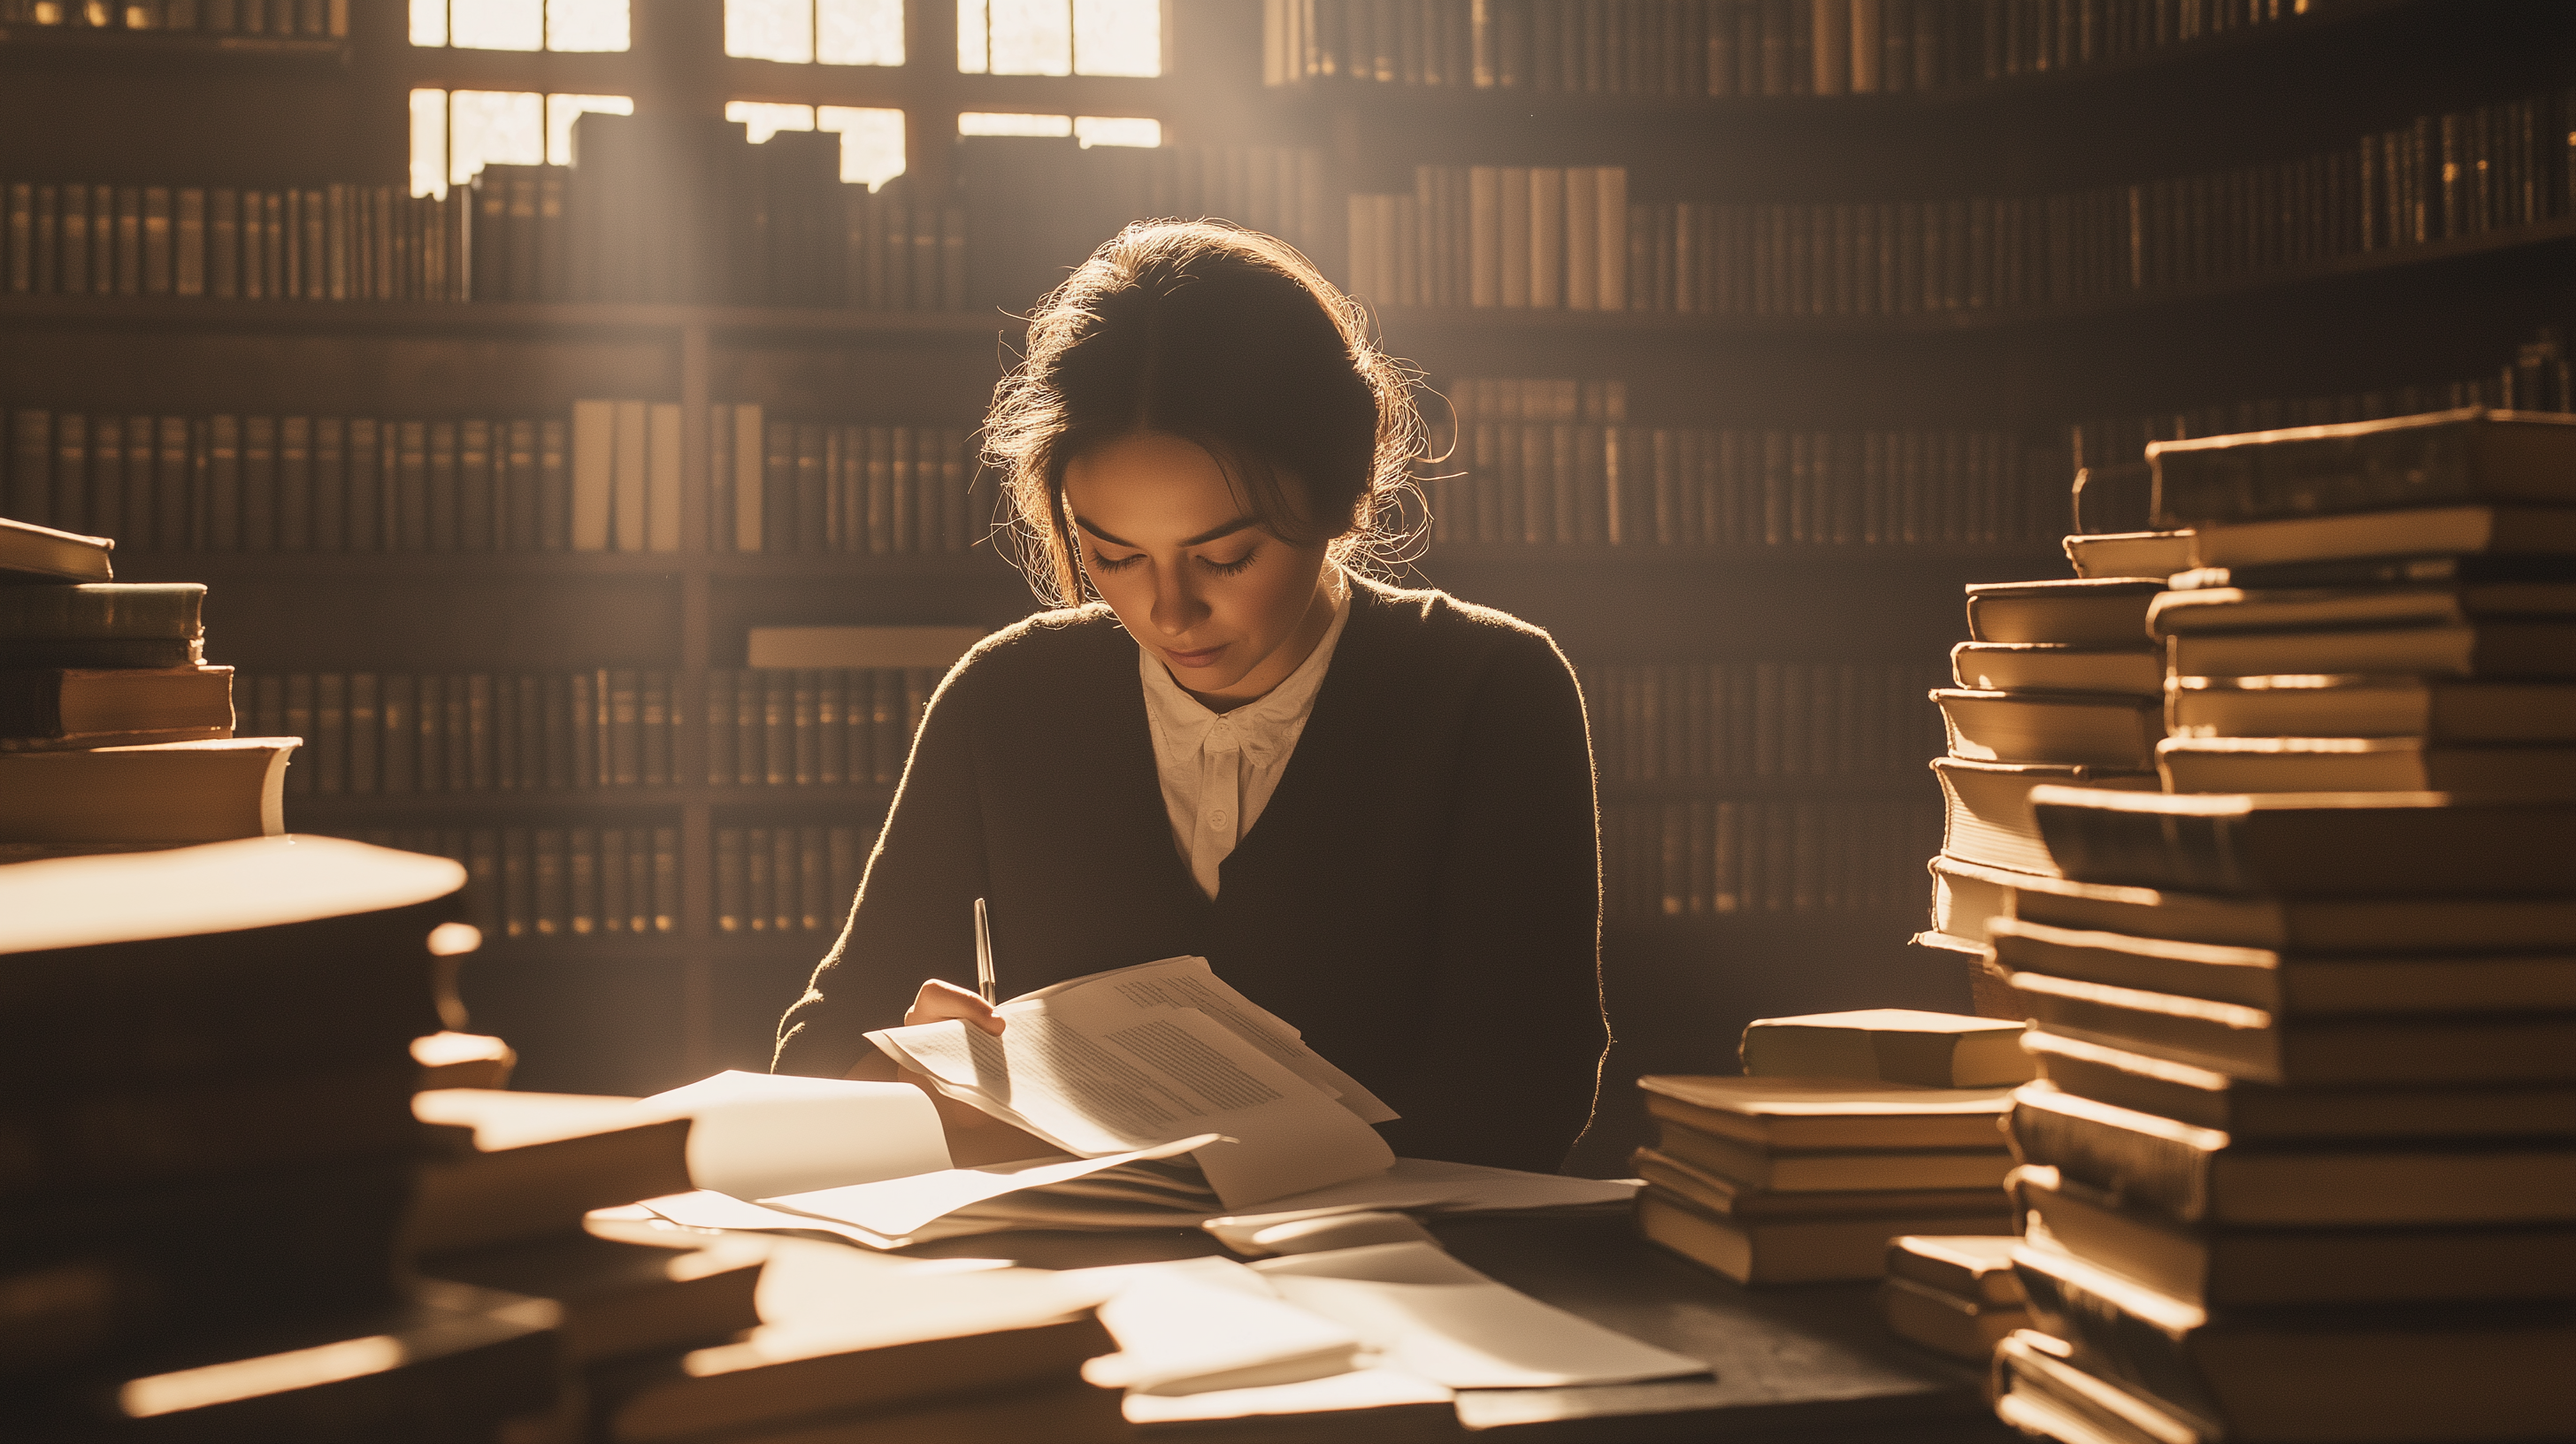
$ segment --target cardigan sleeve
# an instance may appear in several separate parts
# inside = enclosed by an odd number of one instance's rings
[[[1447,1159],[1544,1172],[1556,1171],[1592,1116],[1607,1033],[1600,983],[1598,834],[1593,772],[1581,696],[1570,668],[1554,647],[1538,637],[1515,637],[1484,676],[1467,717],[1459,759],[1457,804],[1435,907],[1434,1007],[1407,1117],[1389,1128],[1399,1154],[1414,1134]]]
[[[986,863],[973,746],[972,659],[944,682],[929,706],[844,930],[779,1024],[772,1072],[841,1078],[871,1050],[865,1032],[898,1025],[923,979],[941,977],[972,990],[972,899],[982,894]]]

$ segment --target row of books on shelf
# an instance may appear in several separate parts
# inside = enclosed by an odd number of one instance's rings
[[[1751,778],[1902,777],[1914,766],[1926,740],[1939,737],[1938,716],[1924,700],[1925,690],[1947,674],[1912,665],[1764,661],[1578,665],[1599,779],[1608,784],[1647,784]]]
[[[1264,81],[1272,87],[1335,78],[1395,85],[1518,90],[1558,94],[1744,97],[1829,96],[1938,90],[2122,59],[2328,8],[2333,0],[2000,0],[1491,0],[1265,0]]]
[[[351,672],[242,675],[235,686],[241,731],[248,735],[303,737],[305,744],[287,775],[289,793],[318,796],[649,789],[682,784],[683,732],[703,726],[708,783],[718,786],[891,785],[899,779],[912,737],[941,673],[932,668],[711,670],[702,701],[682,695],[681,674],[659,669],[604,668],[581,672],[436,674]]]
[[[1698,798],[1657,803],[1609,801],[1601,815],[1605,915],[1624,919],[1752,913],[1823,913],[1904,908],[1921,895],[1920,859],[1927,843],[1939,835],[1938,803],[1927,795],[1903,798],[1742,800]]]
[[[0,25],[21,25],[109,33],[174,32],[285,37],[344,38],[348,35],[349,0],[0,0]]]
[[[1876,203],[1629,204],[1620,167],[1418,166],[1412,194],[1350,195],[1350,289],[1376,306],[1604,309],[1749,316],[1868,317],[1963,311],[2028,310],[2257,275],[2341,257],[2527,228],[2568,215],[2576,185],[2575,90],[2427,117],[2338,151],[2230,170],[2037,196],[1986,196]]]
[[[523,939],[598,937],[641,939],[675,934],[680,910],[680,831],[674,827],[586,828],[503,828],[377,829],[351,834],[372,844],[450,858],[467,867],[480,923],[496,937]],[[721,934],[815,933],[838,929],[846,918],[876,833],[872,825],[718,827],[712,836],[715,924]]]
[[[1836,431],[1652,428],[1472,420],[1463,408],[1455,447],[1421,479],[1434,543],[1664,547],[1722,546],[2002,544],[2054,536],[2064,480],[2055,452],[2009,433],[1965,430]]]
[[[959,428],[841,424],[765,419],[761,405],[745,403],[711,408],[710,547],[717,552],[962,553],[988,531],[998,492],[983,495],[984,518],[974,516],[977,463],[971,433]]]
[[[169,416],[91,414],[24,408],[11,411],[1,497],[11,516],[56,529],[115,537],[132,550],[294,552],[678,551],[680,542],[681,412],[677,404],[628,400],[575,401],[569,418],[428,420],[257,415]]]
[[[306,301],[460,301],[470,298],[468,195],[412,196],[401,186],[338,183],[264,190],[193,186],[15,182],[5,185],[5,277],[13,294],[127,296]]]

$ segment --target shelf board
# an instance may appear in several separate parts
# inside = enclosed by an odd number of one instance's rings
[[[1024,331],[1026,323],[996,312],[887,312],[825,307],[770,307],[668,303],[223,300],[151,296],[8,295],[0,298],[0,324],[78,326],[83,328],[260,332],[372,332],[393,335],[531,336],[570,333],[672,333],[694,326],[729,335],[761,335],[988,341],[1004,331]]]
[[[611,814],[675,811],[688,805],[732,809],[845,807],[862,814],[881,815],[892,800],[893,787],[870,784],[812,784],[771,787],[694,785],[587,789],[371,794],[291,794],[284,800],[290,822],[310,830],[316,824],[343,827],[468,819],[515,823],[554,818],[577,820]]]
[[[2314,12],[2076,66],[1946,86],[1933,90],[1822,96],[1723,96],[1570,92],[1522,88],[1411,85],[1345,78],[1318,78],[1264,91],[1274,102],[1300,108],[1368,110],[1392,120],[1435,110],[1445,117],[1468,116],[1488,122],[1513,114],[1570,122],[1596,122],[1625,118],[1660,122],[1699,121],[1713,125],[1774,118],[1809,124],[1832,118],[1884,125],[1916,124],[1969,110],[2020,109],[2084,97],[2109,79],[2146,76],[2179,82],[2194,67],[2274,48],[2303,45],[2322,31],[2366,17],[2419,6],[2430,9],[2430,0],[2330,0]]]
[[[1605,780],[1598,785],[1603,804],[1693,799],[1744,800],[1850,797],[1934,800],[1939,796],[1937,784],[1924,772],[1769,777],[1735,777],[1704,779],[1674,779],[1652,782]]]
[[[370,583],[388,579],[562,578],[567,579],[639,577],[846,581],[876,578],[986,583],[1017,588],[1025,585],[1018,572],[988,555],[969,553],[897,554],[794,553],[787,554],[532,552],[140,552],[115,554],[119,577],[130,580],[197,580],[213,584],[288,578],[296,581]]]
[[[2011,542],[1967,544],[1811,544],[1724,547],[1576,545],[1572,546],[1454,543],[1436,546],[1407,565],[1415,569],[1452,566],[1475,573],[1550,572],[1569,568],[1667,572],[1705,569],[1715,576],[1749,568],[1767,571],[1861,568],[1851,579],[1865,578],[1868,569],[1901,569],[1912,572],[1981,568],[2010,564],[2065,566],[2065,553],[2056,543]]]
[[[0,25],[0,62],[53,63],[67,60],[197,64],[209,61],[284,62],[302,65],[347,66],[351,53],[350,41],[339,38],[220,34],[190,31],[135,31],[72,26]]]

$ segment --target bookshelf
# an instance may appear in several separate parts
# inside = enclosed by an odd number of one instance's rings
[[[413,48],[390,0],[352,0],[347,38],[0,32],[0,180],[183,185],[399,184],[406,171],[404,92],[413,87],[632,95],[639,114],[714,116],[729,99],[902,108],[912,192],[943,197],[976,179],[952,137],[965,110],[1154,117],[1177,146],[1301,146],[1323,155],[1327,200],[1317,259],[1346,276],[1344,197],[1409,190],[1414,166],[1624,165],[1637,203],[1830,205],[2054,194],[2299,159],[2432,115],[2576,86],[2576,40],[2563,5],[2495,0],[2472,21],[2431,0],[2323,0],[2262,23],[2072,66],[1887,95],[1579,94],[1320,79],[1264,88],[1264,4],[1167,4],[1164,77],[957,75],[953,4],[914,0],[904,67],[810,66],[725,58],[717,0],[638,3],[630,51],[588,54]],[[680,408],[680,534],[673,552],[120,552],[120,577],[208,581],[212,655],[251,674],[539,673],[658,668],[691,706],[711,674],[740,666],[748,626],[848,622],[1002,625],[1028,608],[1025,586],[988,544],[957,555],[712,550],[710,407],[747,402],[794,421],[971,428],[1018,329],[980,295],[967,311],[552,301],[303,301],[0,293],[0,406],[143,415],[561,417],[582,397],[640,398]],[[1443,385],[1462,376],[1621,381],[1629,428],[1707,433],[1988,430],[2019,437],[2032,486],[2063,486],[2074,419],[2489,375],[2537,325],[2576,318],[2576,226],[2560,178],[2546,215],[2477,232],[2035,304],[1844,314],[1373,306],[1389,346]],[[891,793],[873,782],[780,787],[708,783],[705,728],[683,721],[663,786],[295,796],[292,827],[420,840],[618,829],[672,832],[676,900],[667,930],[496,938],[467,983],[484,1022],[520,1043],[529,1087],[643,1091],[723,1066],[758,1066],[767,1029],[830,932],[722,930],[714,847],[726,830],[873,827]],[[1410,575],[1547,624],[1586,671],[1684,664],[1916,665],[1962,635],[1958,585],[2062,570],[2051,536],[2012,541],[1683,545],[1445,541],[1409,563]],[[1964,1005],[1953,971],[1906,956],[1930,841],[1904,837],[1905,876],[1791,905],[1627,907],[1617,875],[1604,959],[1623,1050],[1612,1072],[1725,1070],[1744,1018],[1867,1004]],[[1784,808],[1930,828],[1936,788],[1914,765],[1604,778],[1613,873],[1636,867],[1643,810],[1765,818]],[[1100,237],[1032,218],[1006,261],[1070,262]],[[131,124],[61,131],[46,116],[114,105]],[[995,237],[969,230],[969,269],[981,285]],[[978,538],[995,492],[977,480],[967,514]]]

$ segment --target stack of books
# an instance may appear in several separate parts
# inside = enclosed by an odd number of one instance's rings
[[[1748,1077],[1647,1076],[1639,1081],[1659,1130],[1656,1145],[1637,1151],[1639,1227],[1647,1238],[1740,1283],[1792,1283],[1881,1278],[1891,1237],[1908,1234],[2008,1234],[2012,1226],[2000,1185],[2013,1162],[1998,1127],[2012,1082],[2030,1075],[2025,1060],[1999,1056],[1992,1035],[2017,1033],[2017,1026],[1949,1015],[1876,1010],[1755,1022],[1742,1049]]]
[[[251,839],[141,854],[50,859],[0,867],[0,1001],[13,1023],[0,1059],[0,1434],[7,1437],[212,1439],[489,1438],[505,1421],[551,1409],[557,1394],[555,1309],[545,1302],[459,1284],[405,1284],[399,1250],[423,1142],[410,1108],[419,1069],[410,1045],[440,1027],[439,974],[466,875],[455,864],[329,839]]]
[[[283,785],[287,760],[299,738],[234,738],[230,669],[203,664],[202,584],[115,584],[108,557],[113,543],[0,518],[0,598],[0,860],[274,835],[283,831]]]
[[[2162,744],[2166,794],[2041,788],[2032,807],[2060,876],[2019,883],[1992,948],[2028,1013],[2043,1079],[2018,1094],[2011,1117],[2027,1233],[2015,1258],[2038,1332],[2014,1335],[1998,1353],[1999,1407],[2010,1422],[2059,1439],[2520,1440],[2576,1433],[2576,1409],[2550,1379],[2576,1343],[2576,876],[2563,843],[2576,812],[2553,771],[2572,669],[2554,582],[2576,547],[2566,491],[2576,472],[2576,419],[2468,412],[2161,445],[2153,450],[2163,517],[2193,525],[2203,567],[2155,602],[2178,734]]]
[[[1915,941],[1971,959],[1971,990],[1980,1013],[2018,1018],[2008,993],[1982,963],[1986,919],[2003,911],[2004,893],[2018,878],[2055,872],[2032,820],[2028,796],[2036,786],[2072,784],[2131,790],[2154,789],[2156,747],[2163,737],[2163,668],[2146,627],[2147,610],[2164,587],[2163,576],[2189,566],[2187,533],[2068,535],[2063,543],[2078,575],[2071,579],[1968,586],[1967,613],[1972,639],[1952,649],[1953,687],[1933,690],[1948,735],[1948,754],[1931,762],[1946,802],[1943,849],[1930,865],[1935,882],[1932,927]]]
[[[1985,1364],[2005,1337],[2027,1326],[2030,1314],[2012,1261],[2018,1242],[2012,1235],[1906,1236],[1890,1241],[1887,1254],[1887,1274],[1878,1296],[1882,1314],[1893,1333],[1925,1348],[1969,1362]]]

